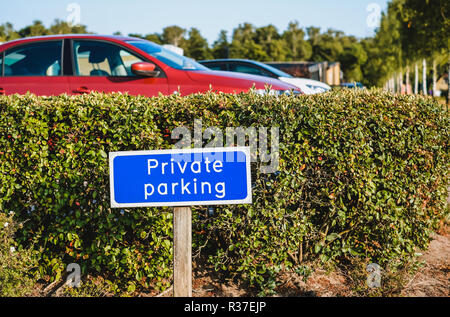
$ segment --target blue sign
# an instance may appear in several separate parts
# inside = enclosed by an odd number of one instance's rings
[[[229,204],[243,204],[252,203],[250,163],[250,152],[249,147],[230,147],[226,148],[187,149],[173,150],[109,152],[111,205],[113,208],[130,207],[171,206],[210,205]]]

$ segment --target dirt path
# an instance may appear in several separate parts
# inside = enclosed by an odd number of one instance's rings
[[[439,296],[446,297],[450,297],[450,224],[448,222],[442,225],[442,229],[434,235],[432,240],[428,249],[419,259],[424,262],[424,266],[420,268],[416,275],[412,279],[405,287],[400,295],[405,296],[412,296],[427,297],[431,296],[435,297]],[[450,188],[449,186],[447,202],[450,206]]]
[[[433,239],[430,243],[429,248],[420,256],[418,260],[423,263],[415,274],[409,280],[401,292],[394,296],[409,297],[450,297],[450,225],[445,225],[443,229],[433,235]],[[278,296],[310,296],[329,297],[356,296],[352,291],[345,273],[339,271],[328,273],[322,270],[317,270],[310,277],[306,283],[298,279],[293,279],[285,278],[290,281],[279,290]],[[255,296],[256,294],[249,293],[248,290],[233,283],[222,283],[211,277],[207,274],[203,274],[194,279],[194,297],[223,296],[228,297],[251,296]]]
[[[446,297],[450,296],[450,234],[448,230],[442,234],[435,234],[431,243],[427,251],[420,257],[420,261],[425,261],[424,265],[418,271],[402,291],[401,296],[416,297]]]

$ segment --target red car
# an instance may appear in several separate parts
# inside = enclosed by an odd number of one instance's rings
[[[80,94],[92,91],[111,92],[127,92],[133,95],[155,96],[161,93],[166,95],[176,93],[184,95],[212,90],[228,93],[246,92],[253,86],[262,92],[266,85],[271,85],[271,92],[277,94],[291,91],[300,93],[296,87],[278,80],[264,77],[229,72],[213,71],[189,58],[176,54],[154,43],[139,38],[117,36],[77,35],[54,35],[20,39],[0,45],[0,94],[23,94],[29,92],[39,95]]]

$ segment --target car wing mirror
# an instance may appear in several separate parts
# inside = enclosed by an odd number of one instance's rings
[[[156,65],[150,62],[138,62],[131,65],[131,72],[139,76],[152,77],[157,77],[160,73],[161,72],[156,70]]]

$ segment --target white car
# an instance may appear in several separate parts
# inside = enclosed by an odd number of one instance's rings
[[[284,72],[269,65],[255,61],[242,59],[219,59],[215,60],[211,60],[197,61],[201,64],[213,70],[237,72],[274,78],[298,87],[304,94],[313,94],[325,92],[331,90],[330,86],[322,82],[306,78],[294,77]]]
[[[292,77],[279,77],[278,79],[284,82],[294,85],[298,87],[306,94],[311,94],[322,93],[331,90],[330,86],[322,82],[310,79],[304,78],[294,77],[290,76]]]

